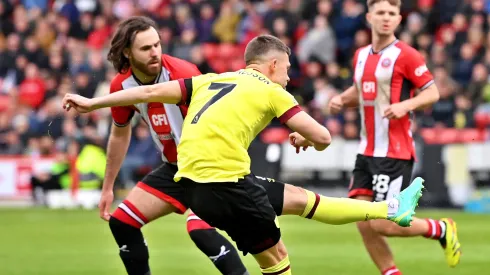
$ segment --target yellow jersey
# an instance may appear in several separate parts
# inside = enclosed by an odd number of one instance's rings
[[[178,155],[178,171],[174,178],[177,182],[183,177],[199,183],[220,182],[236,182],[251,173],[250,168],[250,158],[247,151],[250,144],[253,140],[269,123],[275,116],[283,123],[302,110],[293,96],[286,91],[278,84],[274,83],[258,71],[251,69],[244,69],[239,71],[220,74],[207,74],[179,80],[183,96],[183,101],[189,105],[188,111],[183,123],[182,135],[177,149]]]

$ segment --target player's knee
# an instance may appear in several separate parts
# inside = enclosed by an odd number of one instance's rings
[[[306,190],[302,188],[287,184],[286,183],[284,191],[284,204],[282,214],[285,215],[302,215],[308,203],[308,196]]]
[[[191,234],[191,232],[198,230],[203,230],[212,229],[214,228],[207,223],[191,212],[188,216],[186,225],[188,233]]]

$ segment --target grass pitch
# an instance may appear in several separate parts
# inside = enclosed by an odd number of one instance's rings
[[[106,223],[99,219],[97,211],[29,209],[0,209],[0,275],[35,275],[80,274],[109,275],[126,274],[118,255],[118,249]],[[358,275],[379,274],[367,255],[354,225],[330,226],[297,217],[280,217],[283,237],[288,248],[294,274],[308,275],[325,274]],[[437,218],[451,216],[457,221],[463,253],[460,265],[454,269],[449,268],[444,260],[443,251],[437,242],[421,238],[390,239],[398,266],[404,274],[430,274],[434,275],[461,274],[480,274],[487,272],[490,267],[490,215],[475,215],[459,212],[435,211],[419,211],[421,217],[429,217]],[[152,274],[191,275],[219,274],[212,264],[194,245],[188,236],[185,228],[185,216],[171,215],[144,227],[144,233],[149,245]],[[252,257],[248,256],[243,259],[252,275],[260,275],[260,273]]]

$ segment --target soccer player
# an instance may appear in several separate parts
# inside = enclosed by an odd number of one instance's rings
[[[109,222],[110,229],[119,247],[121,258],[129,275],[137,275],[150,274],[148,249],[141,230],[142,226],[158,218],[174,212],[182,214],[188,209],[183,202],[182,188],[174,182],[173,178],[177,168],[176,142],[174,136],[179,137],[184,116],[188,108],[184,106],[151,102],[131,106],[111,108],[114,124],[111,131],[107,148],[107,166],[99,205],[101,218]],[[160,39],[155,23],[147,17],[133,17],[124,21],[119,25],[111,44],[108,59],[119,73],[111,82],[110,93],[122,92],[126,89],[142,85],[166,82],[170,80],[201,75],[194,64],[161,53]],[[163,163],[157,168],[142,179],[132,190],[111,216],[109,211],[114,199],[113,191],[114,181],[120,169],[130,142],[131,130],[130,122],[135,112],[138,112],[147,124],[156,145],[161,150]],[[234,274],[239,275],[248,274],[234,246],[214,229],[205,222],[196,220],[192,212],[187,225],[188,233],[199,249],[209,257],[222,274]]]
[[[225,230],[235,241],[240,250],[254,255],[264,274],[291,274],[286,250],[280,239],[280,232],[276,215],[283,214],[294,214],[331,224],[338,224],[371,219],[387,219],[408,227],[423,187],[421,179],[415,180],[413,184],[398,196],[386,202],[364,202],[347,199],[328,198],[294,186],[276,183],[266,187],[261,178],[253,176],[250,171],[250,160],[247,149],[251,141],[275,116],[299,133],[290,134],[291,144],[297,148],[313,146],[318,150],[324,150],[330,143],[329,131],[300,109],[293,97],[283,89],[289,80],[288,73],[290,49],[274,36],[259,36],[248,43],[245,54],[247,69],[218,75],[210,74],[147,86],[140,86],[99,98],[90,99],[71,94],[65,96],[63,103],[68,109],[72,107],[81,112],[88,112],[95,109],[112,106],[125,106],[155,101],[189,106],[178,148],[178,170],[174,178],[184,188],[185,202],[201,217],[212,225]],[[277,200],[278,195],[266,189],[275,185],[280,186],[284,197]],[[284,205],[275,205],[283,198]]]
[[[415,155],[415,150],[411,132],[411,112],[431,105],[439,99],[439,92],[421,54],[408,45],[398,40],[394,34],[401,21],[400,10],[401,0],[367,0],[368,8],[367,19],[372,29],[372,44],[357,50],[353,59],[354,85],[339,95],[334,97],[329,103],[329,112],[338,114],[344,106],[359,107],[362,123],[360,147],[350,185],[349,197],[369,201],[380,201],[388,199],[403,190],[410,181]],[[373,261],[384,275],[402,274],[395,265],[393,257],[384,236],[422,236],[439,241],[445,251],[445,255],[448,265],[453,267],[458,264],[461,254],[461,246],[458,240],[456,224],[452,219],[446,218],[439,220],[428,219],[424,220],[415,218],[410,228],[404,228],[381,220],[357,223],[366,247]],[[414,93],[416,88],[419,92],[415,97]]]

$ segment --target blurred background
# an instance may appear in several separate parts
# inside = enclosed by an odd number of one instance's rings
[[[256,35],[268,33],[277,36],[292,48],[289,90],[311,115],[330,130],[334,137],[332,146],[322,154],[309,150],[298,155],[285,142],[289,131],[275,121],[254,141],[250,149],[254,174],[272,177],[309,188],[326,195],[345,196],[356,155],[360,121],[357,109],[348,109],[340,115],[331,116],[325,112],[329,99],[352,84],[351,60],[356,49],[370,43],[370,31],[365,19],[366,0],[269,0],[264,1],[142,0],[0,0],[0,206],[37,206],[35,212],[26,212],[28,216],[46,206],[50,208],[96,207],[105,167],[105,146],[112,122],[108,108],[84,116],[64,112],[60,102],[65,93],[77,93],[87,97],[100,96],[109,93],[109,84],[115,73],[106,56],[113,32],[121,20],[133,15],[146,15],[156,20],[160,31],[163,52],[193,62],[203,73],[236,70],[244,67],[243,56],[244,46]],[[490,134],[490,32],[490,0],[404,0],[402,6],[403,21],[397,33],[398,38],[419,50],[425,58],[441,94],[441,100],[428,109],[416,114],[413,126],[418,157],[413,176],[425,177],[427,188],[420,205],[439,209],[455,208],[470,212],[490,212]],[[130,147],[116,184],[116,198],[121,200],[132,186],[161,161],[146,125],[136,115],[132,122],[133,135]],[[8,218],[19,217],[9,212],[0,212]],[[439,274],[435,271],[418,274]]]

